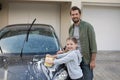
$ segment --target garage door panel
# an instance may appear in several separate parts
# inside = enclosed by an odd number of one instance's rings
[[[35,18],[37,19],[35,23],[48,24],[52,25],[55,29],[57,33],[58,37],[59,35],[60,30],[59,32],[60,24],[60,4],[56,3],[9,3],[9,18],[8,22],[9,24],[24,23],[31,23]]]
[[[120,33],[119,29],[120,31],[120,7],[108,6],[92,6],[84,5],[83,8],[82,19],[87,21],[91,23],[94,27],[96,34],[96,38],[97,42],[98,50],[120,50],[120,37],[118,36]]]

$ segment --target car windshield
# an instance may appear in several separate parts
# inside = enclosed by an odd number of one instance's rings
[[[33,25],[29,34],[28,41],[26,41],[26,38],[29,27],[29,25],[19,25],[19,28],[18,25],[17,25],[13,27],[7,27],[1,30],[0,33],[0,42],[1,52],[4,54],[10,54],[8,53],[15,54],[20,54],[22,50],[23,55],[24,54],[33,54],[31,53],[35,54],[46,53],[50,53],[58,51],[60,49],[59,45],[58,40],[53,29],[51,27],[43,25]]]

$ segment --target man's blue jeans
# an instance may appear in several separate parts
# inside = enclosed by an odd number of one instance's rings
[[[82,61],[80,66],[81,66],[83,73],[83,77],[84,79],[82,80],[93,80],[93,71],[94,70],[90,69],[90,65],[85,63],[86,62]]]

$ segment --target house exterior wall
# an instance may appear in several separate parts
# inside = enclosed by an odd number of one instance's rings
[[[71,4],[69,3],[63,3],[61,7],[61,29],[60,30],[61,34],[60,32],[61,36],[61,40],[62,46],[64,46],[66,41],[66,39],[68,36],[68,29],[71,24],[71,19],[70,18],[69,11]]]
[[[116,6],[120,6],[120,0],[0,0],[0,2],[2,5],[2,10],[0,10],[0,28],[6,25],[8,25],[9,12],[8,8],[9,10],[9,2],[25,2],[23,1],[28,2],[48,2],[46,3],[52,2],[56,2],[61,4],[61,8],[59,9],[61,9],[60,14],[60,37],[59,37],[61,42],[64,47],[66,39],[68,36],[68,32],[69,26],[70,26],[72,22],[70,18],[69,11],[71,6],[79,6],[77,7],[82,8],[83,5],[101,5]]]
[[[120,3],[120,0],[82,0],[82,2],[91,2],[104,3]]]
[[[8,24],[8,5],[7,1],[3,0],[0,0],[0,2],[2,6],[1,10],[0,11],[0,29],[3,25],[4,26]]]

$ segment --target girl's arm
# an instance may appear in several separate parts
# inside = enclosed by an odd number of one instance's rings
[[[53,63],[56,64],[60,64],[67,63],[71,61],[76,57],[73,56],[75,55],[71,53],[67,53],[67,55],[63,57],[56,59],[55,59]]]

